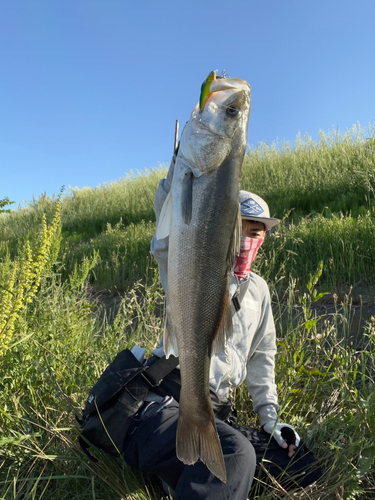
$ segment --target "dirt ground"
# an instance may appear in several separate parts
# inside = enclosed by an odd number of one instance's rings
[[[328,318],[334,314],[338,310],[343,314],[343,303],[349,304],[346,307],[346,315],[349,319],[349,326],[352,339],[361,339],[366,326],[375,316],[375,285],[373,286],[359,286],[355,287],[343,286],[335,290],[335,292],[325,296],[312,306],[314,316]],[[97,312],[100,314],[106,313],[110,321],[115,316],[122,300],[124,296],[120,295],[113,296],[107,289],[90,294],[90,299],[97,304]],[[275,309],[275,316],[277,319],[277,312]],[[297,311],[300,306],[296,305]],[[163,315],[163,310],[159,312]]]
[[[349,326],[351,334],[354,338],[361,337],[366,326],[371,320],[371,318],[375,318],[375,286],[365,286],[359,285],[354,287],[344,286],[340,287],[334,292],[324,297],[316,304],[315,308],[318,315],[323,315],[335,313],[337,307],[343,308],[342,304],[348,304],[347,308],[349,313]]]

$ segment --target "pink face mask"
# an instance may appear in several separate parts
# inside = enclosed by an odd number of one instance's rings
[[[234,272],[239,279],[246,278],[249,274],[251,265],[254,260],[257,253],[264,240],[264,237],[258,239],[247,237],[242,236],[241,239],[240,249],[240,253],[237,258],[236,263],[234,268]]]

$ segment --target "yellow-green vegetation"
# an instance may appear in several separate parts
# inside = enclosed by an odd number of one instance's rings
[[[74,415],[79,415],[89,390],[106,366],[120,350],[137,344],[146,346],[147,356],[158,344],[163,326],[163,297],[156,263],[148,251],[155,227],[153,201],[159,180],[166,174],[166,167],[90,189],[73,190],[57,200],[42,196],[27,206],[0,215],[0,499],[102,500],[161,499],[162,495],[152,478],[134,474],[121,459],[111,459],[98,451],[98,464],[90,463],[77,444],[78,433]],[[366,293],[368,304],[374,305],[375,232],[374,213],[375,164],[374,139],[367,139],[363,130],[357,127],[345,134],[335,133],[324,135],[316,142],[308,138],[298,139],[296,145],[262,145],[248,152],[244,166],[242,187],[261,195],[268,201],[272,214],[284,220],[267,239],[253,268],[268,281],[272,296],[278,338],[277,383],[285,421],[295,425],[321,462],[325,474],[320,483],[308,490],[292,493],[295,499],[371,499],[375,488],[375,389],[374,384],[375,318],[355,322],[361,311],[360,295]],[[258,424],[245,387],[240,387],[236,400],[240,423]],[[281,498],[283,493],[275,482],[258,500]]]
[[[2,278],[0,297],[0,356],[4,353],[8,346],[15,328],[15,324],[19,316],[21,311],[27,304],[31,303],[39,287],[43,272],[49,260],[52,265],[57,257],[53,253],[53,240],[58,230],[60,222],[60,213],[62,193],[61,193],[55,205],[55,212],[50,227],[47,227],[45,215],[42,216],[42,225],[40,239],[40,244],[35,252],[32,251],[28,240],[25,242],[23,251],[18,259],[11,261],[8,254],[6,257],[1,268]]]
[[[11,210],[10,209],[6,209],[3,207],[10,205],[10,204],[14,204],[16,202],[10,201],[8,197],[5,198],[1,200],[0,201],[0,213],[10,213]]]

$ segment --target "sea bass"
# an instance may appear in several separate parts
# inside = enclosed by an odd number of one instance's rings
[[[239,194],[241,170],[247,142],[247,131],[250,108],[250,86],[243,80],[231,78],[216,78],[216,72],[212,72],[202,86],[200,99],[182,133],[171,188],[162,208],[156,234],[157,239],[169,236],[167,307],[164,334],[164,350],[167,355],[179,355],[181,375],[181,388],[176,447],[178,458],[185,464],[193,464],[199,459],[222,481],[226,482],[226,469],[212,411],[209,390],[210,357],[224,348],[226,340],[232,335],[232,318],[229,293],[229,272],[239,251],[241,232],[241,221],[239,205]]]

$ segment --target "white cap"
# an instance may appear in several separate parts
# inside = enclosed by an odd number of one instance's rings
[[[241,215],[242,219],[248,220],[252,220],[262,222],[266,226],[266,230],[269,230],[280,222],[280,220],[275,218],[271,218],[268,205],[262,198],[253,193],[242,190],[241,189],[240,193]]]

